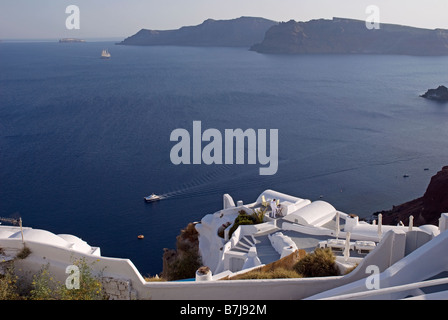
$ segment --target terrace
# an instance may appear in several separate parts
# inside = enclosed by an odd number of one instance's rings
[[[376,224],[359,221],[358,217],[338,211],[330,204],[320,200],[312,202],[308,200],[295,197],[270,190],[265,190],[254,203],[244,205],[242,201],[237,201],[237,206],[229,195],[224,195],[224,208],[215,214],[207,215],[197,227],[200,234],[200,250],[208,253],[203,255],[206,264],[217,274],[222,273],[236,273],[246,269],[271,263],[282,258],[298,249],[302,249],[309,253],[313,252],[316,248],[330,247],[335,255],[337,264],[342,273],[346,270],[360,263],[368,254],[376,249],[382,238],[384,233],[390,230],[397,230],[406,232],[414,241],[408,240],[406,246],[406,253],[411,252],[432,238],[437,232],[437,227],[432,227],[419,228],[411,226],[383,226],[380,221]],[[263,222],[255,225],[240,225],[229,237],[229,232],[236,217],[243,211],[249,214],[260,209],[265,209],[265,214]],[[270,202],[274,198],[277,202],[279,210],[277,215],[273,216]],[[216,239],[216,223],[224,235],[223,239]],[[247,261],[250,254],[252,261]],[[221,221],[226,221],[222,224],[217,224]]]

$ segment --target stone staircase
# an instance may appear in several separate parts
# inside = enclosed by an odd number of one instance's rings
[[[257,244],[257,240],[251,235],[249,235],[241,238],[239,241],[230,251],[235,252],[243,253],[247,253],[251,247],[255,246]]]
[[[277,260],[281,257],[275,250],[272,246],[267,236],[268,235],[264,235],[255,237],[253,235],[244,236],[229,252],[238,255],[244,255],[248,253],[251,247],[256,247],[257,255],[263,264],[267,264]]]

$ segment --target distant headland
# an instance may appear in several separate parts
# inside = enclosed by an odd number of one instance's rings
[[[158,45],[193,46],[249,47],[255,43],[262,41],[267,30],[272,26],[277,24],[277,22],[262,18],[250,17],[240,17],[240,18],[228,20],[219,20],[207,19],[202,24],[195,26],[188,26],[173,30],[153,30],[143,29],[134,35],[117,44],[124,45],[139,45],[143,46]]]
[[[334,18],[330,20],[321,19],[305,22],[296,22],[292,20],[274,26],[267,31],[264,39],[261,43],[253,45],[251,50],[261,53],[304,54],[384,54],[426,56],[448,55],[448,30],[439,29],[431,30],[392,24],[381,24],[379,29],[367,29],[365,21],[341,18]]]
[[[448,30],[442,29],[436,29],[432,30],[393,24],[381,24],[379,29],[367,29],[365,21],[341,18],[311,20],[306,22],[297,22],[293,20],[279,23],[268,19],[253,17],[241,17],[236,19],[226,20],[219,20],[207,19],[201,25],[184,27],[174,30],[152,30],[144,29],[116,44],[125,45],[138,45],[213,46],[236,47],[246,47],[255,52],[267,54],[392,54],[422,56],[448,55]]]

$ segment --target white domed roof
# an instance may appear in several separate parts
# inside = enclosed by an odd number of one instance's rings
[[[426,225],[419,226],[419,230],[420,229],[425,232],[431,235],[437,236],[440,232],[439,228],[437,226],[428,224]]]
[[[14,232],[9,230],[1,230],[0,228],[0,239],[5,238],[9,238],[13,233],[14,235]]]
[[[307,226],[308,225],[319,226],[327,222],[333,218],[336,213],[336,209],[330,204],[324,201],[319,200],[313,202],[286,216],[283,220],[289,221]]]
[[[58,234],[59,237],[63,239],[69,243],[73,245],[72,248],[74,250],[84,252],[89,254],[92,250],[91,246],[81,239],[80,238],[73,235],[67,234]]]
[[[70,247],[70,245],[67,241],[60,237],[48,231],[39,229],[23,229],[23,235],[24,241],[30,241],[43,243],[51,245],[59,246],[64,247]],[[11,235],[9,238],[19,239],[23,238],[20,231]]]

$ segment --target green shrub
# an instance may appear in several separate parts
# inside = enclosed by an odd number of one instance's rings
[[[14,272],[13,268],[9,267],[5,270],[4,275],[0,275],[0,300],[19,300],[20,298],[17,285],[18,278],[14,273]]]
[[[253,210],[252,217],[254,218],[255,222],[254,222],[255,224],[262,223],[264,222],[264,218],[267,211],[267,208],[261,208]]]
[[[79,268],[79,289],[68,289],[65,283],[61,283],[56,281],[48,270],[49,265],[43,266],[39,272],[33,276],[32,289],[30,290],[29,299],[34,300],[103,300],[108,298],[103,292],[102,284],[100,279],[92,275],[91,268],[86,262],[85,259],[79,259],[72,264]]]
[[[330,248],[316,248],[314,252],[307,255],[300,260],[294,265],[294,269],[297,273],[301,274],[305,277],[315,277],[334,276],[338,275],[338,271],[337,267],[335,263],[336,259],[335,256]]]
[[[30,297],[28,297],[32,300],[56,300],[57,298],[55,294],[56,290],[56,282],[51,275],[48,269],[49,265],[44,265],[41,269],[37,274],[33,275],[32,288],[30,291]]]
[[[263,209],[257,209],[253,210],[253,213],[249,215],[248,213],[243,210],[239,210],[239,215],[235,218],[234,223],[230,229],[229,230],[229,237],[231,237],[234,231],[241,225],[250,225],[262,223],[264,222],[264,217],[267,209],[265,208]]]
[[[79,289],[68,289],[65,283],[60,288],[60,300],[105,300],[109,297],[103,292],[103,288],[101,278],[92,274],[92,267],[86,263],[85,259],[83,258],[75,261],[73,264],[79,268],[80,278],[80,285]]]
[[[251,215],[249,215],[243,210],[242,209],[239,213],[239,215],[235,218],[234,223],[230,229],[229,230],[229,238],[230,238],[236,229],[241,225],[251,225],[256,224],[257,221],[255,217]]]

